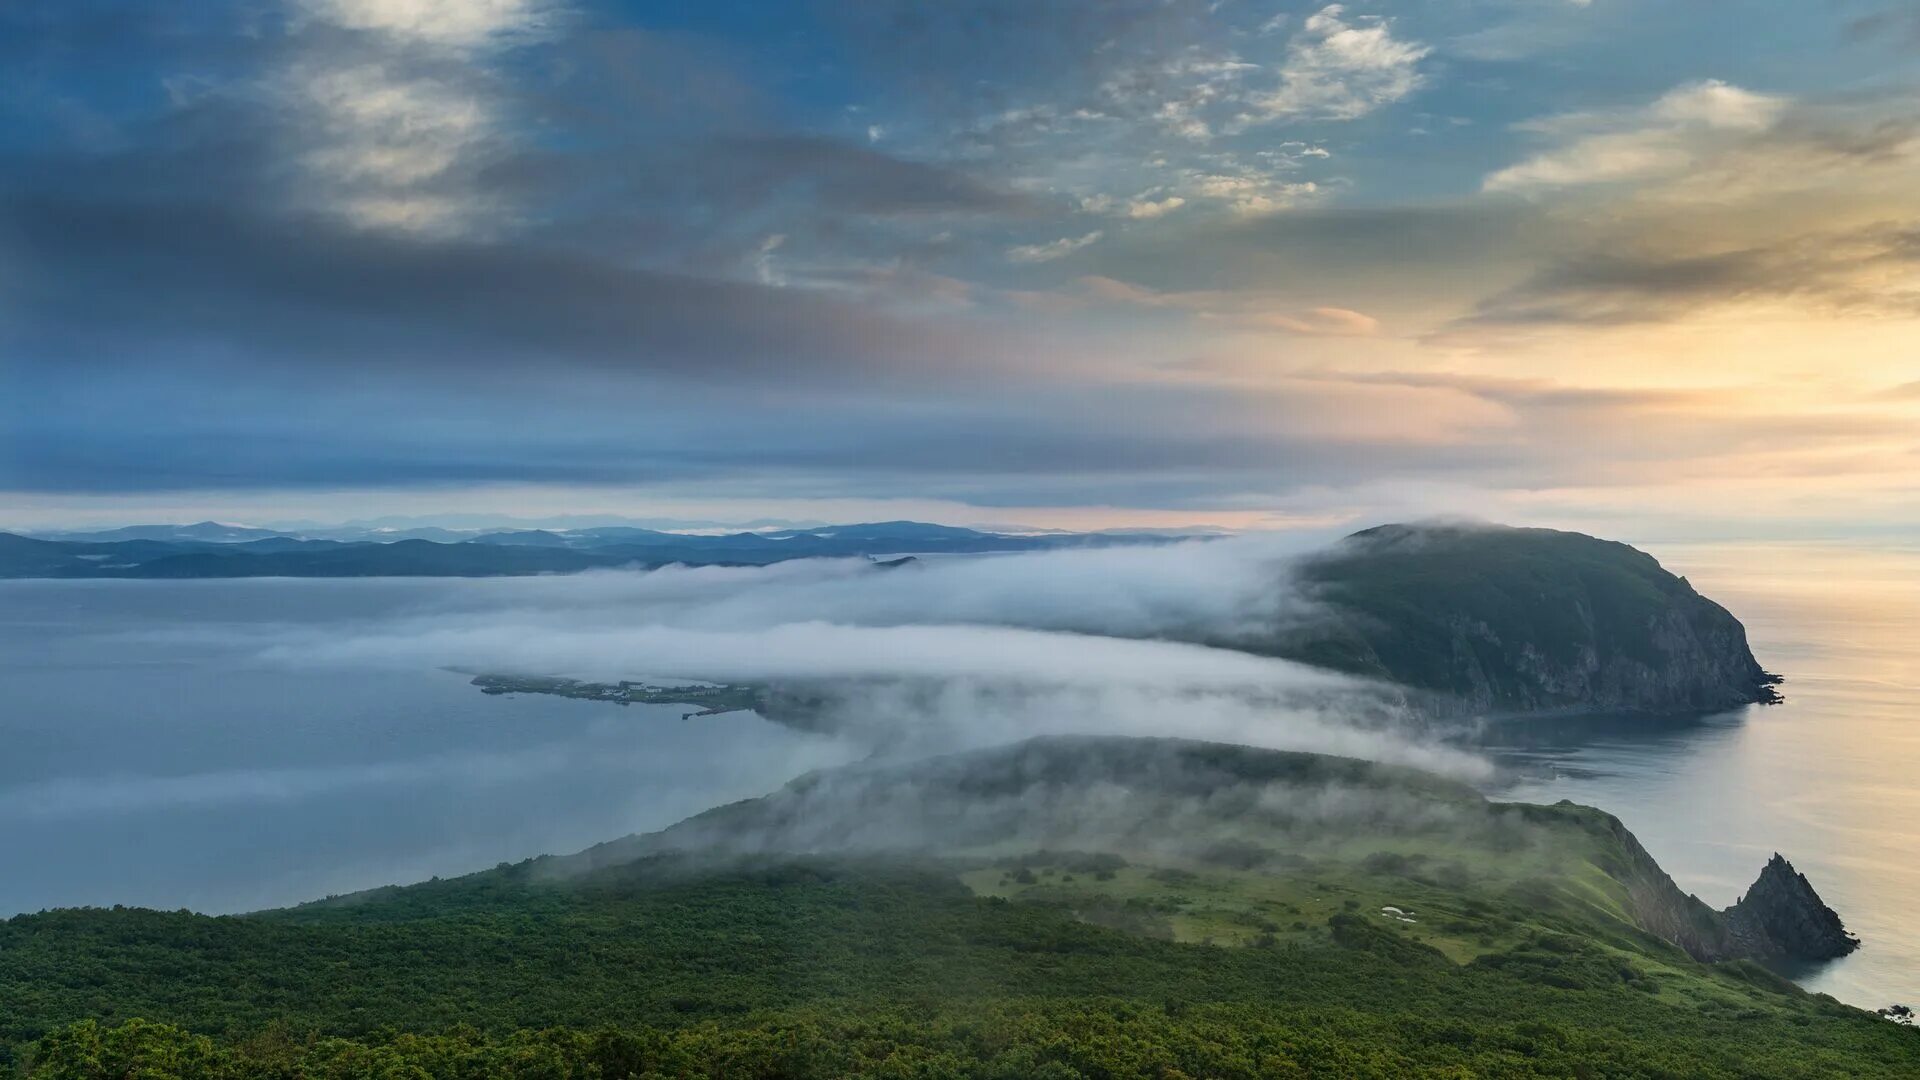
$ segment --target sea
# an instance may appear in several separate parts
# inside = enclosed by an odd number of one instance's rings
[[[413,612],[443,608],[450,594],[506,587],[508,582],[437,579],[256,579],[233,581],[0,581],[0,917],[49,907],[120,904],[221,913],[255,910],[386,884],[459,874],[659,828],[722,802],[764,794],[804,771],[853,761],[859,748],[767,722],[746,711],[686,720],[682,706],[616,704],[540,695],[485,695],[460,672],[372,663],[355,668],[266,655],[261,645],[323,633],[350,635]]]
[[[1784,703],[1711,715],[1667,719],[1599,717],[1507,728],[1488,736],[1488,750],[1510,770],[1488,794],[1523,802],[1568,800],[1603,808],[1621,819],[1680,886],[1717,908],[1735,903],[1776,851],[1802,872],[1863,943],[1850,957],[1791,974],[1806,987],[1864,1007],[1920,1002],[1920,939],[1912,910],[1920,900],[1920,550],[1828,543],[1708,545],[1638,544],[1737,615],[1762,666],[1783,675]]]
[[[461,672],[380,664],[310,664],[266,644],[357,632],[503,584],[484,580],[255,580],[226,581],[0,581],[0,917],[59,906],[120,904],[221,913],[256,910],[368,887],[452,875],[664,826],[715,804],[761,794],[803,772],[857,760],[867,748],[834,737],[798,732],[744,712],[686,719],[677,705],[620,705],[539,695],[482,695]],[[1569,798],[1619,815],[1683,888],[1717,907],[1733,904],[1775,851],[1787,856],[1864,942],[1851,957],[1792,973],[1806,987],[1864,1007],[1920,1002],[1920,942],[1911,908],[1920,898],[1920,550],[1840,544],[1646,544],[1641,545],[1744,621],[1760,662],[1785,676],[1783,704],[1678,718],[1596,717],[1536,721],[1489,730],[1478,749],[1498,764],[1488,795],[1540,803]]]

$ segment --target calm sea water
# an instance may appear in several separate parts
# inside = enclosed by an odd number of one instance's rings
[[[1622,819],[1681,886],[1718,908],[1735,902],[1775,851],[1787,856],[1864,942],[1854,955],[1797,976],[1805,986],[1869,1008],[1895,1002],[1920,1003],[1920,939],[1912,909],[1920,900],[1920,552],[1809,544],[1699,547],[1648,545],[1646,549],[1738,615],[1763,666],[1787,676],[1784,704],[1674,722],[1606,720],[1547,726],[1508,743],[1506,758],[1531,774],[1496,793],[1503,797],[1544,803],[1564,798],[1604,808]]]
[[[764,793],[804,770],[850,761],[854,749],[737,713],[683,722],[677,706],[625,706],[541,696],[486,696],[452,672],[302,666],[261,660],[259,643],[318,628],[351,631],[494,586],[493,582],[274,580],[246,582],[0,582],[0,916],[52,906],[122,904],[219,912],[258,909],[381,884],[454,874],[663,826],[714,804]]]
[[[770,725],[746,713],[682,722],[679,707],[624,707],[539,696],[487,697],[443,670],[320,667],[262,659],[261,643],[362,629],[517,586],[500,581],[0,582],[0,915],[61,905],[122,903],[217,912],[256,909],[369,886],[461,872],[662,826],[713,804],[769,791],[801,771],[854,759],[860,748]],[[1787,704],[1683,721],[1599,720],[1531,725],[1494,748],[1513,771],[1495,795],[1532,801],[1578,800],[1620,815],[1681,885],[1718,907],[1733,903],[1776,849],[1795,862],[1866,943],[1856,955],[1801,976],[1807,985],[1860,1005],[1920,1001],[1920,943],[1908,908],[1920,898],[1920,553],[1835,547],[1647,547],[1744,620],[1762,663],[1787,675]]]

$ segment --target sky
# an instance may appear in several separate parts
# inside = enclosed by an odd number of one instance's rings
[[[1920,527],[1920,5],[1907,0],[1453,0],[1347,4],[1179,0],[695,3],[558,0],[210,0],[192,4],[27,0],[0,7],[0,527],[483,513],[926,519],[969,524],[1311,527],[1449,513],[1637,536],[1889,536]]]

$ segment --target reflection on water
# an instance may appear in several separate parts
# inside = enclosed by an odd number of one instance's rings
[[[1718,908],[1735,902],[1775,850],[1794,862],[1864,943],[1856,954],[1801,975],[1804,986],[1868,1007],[1920,1000],[1920,935],[1913,934],[1909,907],[1920,894],[1920,553],[1810,544],[1712,547],[1646,545],[1658,558],[1742,618],[1761,664],[1786,675],[1786,704],[1691,718],[1583,718],[1503,725],[1486,740],[1511,771],[1498,795],[1537,803],[1567,799],[1601,807],[1622,818],[1681,886]]]
[[[1516,774],[1581,775],[1580,751],[1600,746],[1634,748],[1656,756],[1687,750],[1700,739],[1734,737],[1745,719],[1745,710],[1710,714],[1662,715],[1630,714],[1577,715],[1508,719],[1488,724],[1480,732],[1476,744],[1494,753],[1503,770]]]

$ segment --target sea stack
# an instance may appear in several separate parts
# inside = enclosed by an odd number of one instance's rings
[[[1860,946],[1860,940],[1846,931],[1839,916],[1821,900],[1806,877],[1776,852],[1741,900],[1723,912],[1729,931],[1747,954],[1757,958],[1809,961],[1827,960],[1846,955]]]

